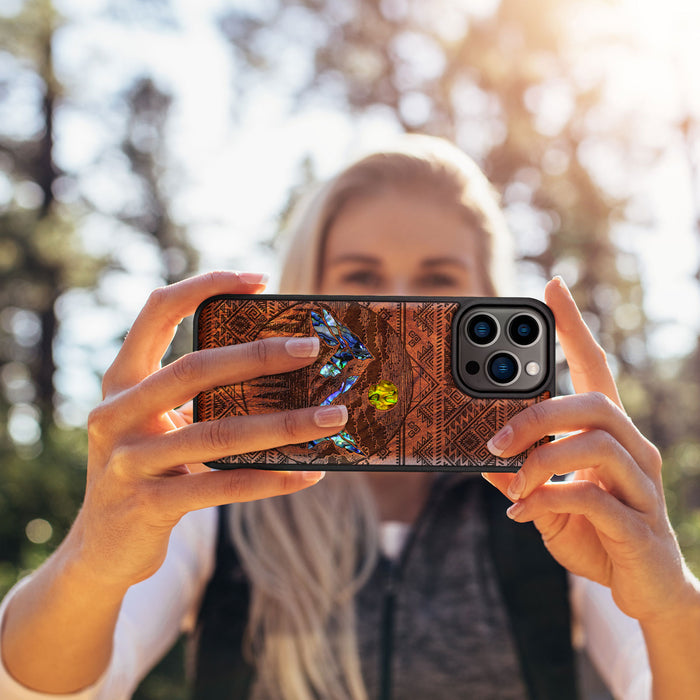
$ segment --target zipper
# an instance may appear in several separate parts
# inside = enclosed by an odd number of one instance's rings
[[[379,700],[391,700],[392,690],[392,664],[394,649],[394,639],[395,615],[398,592],[406,565],[419,533],[423,530],[430,515],[445,492],[446,479],[437,477],[431,486],[428,497],[418,517],[415,521],[404,547],[397,561],[382,557],[387,569],[383,593],[380,641]]]
[[[396,562],[388,560],[388,570],[383,599],[381,625],[380,656],[380,700],[390,700],[392,689],[392,674],[391,665],[393,654],[394,630],[394,621],[399,568]]]

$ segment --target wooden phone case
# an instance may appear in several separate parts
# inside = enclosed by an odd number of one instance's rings
[[[485,445],[501,426],[524,407],[554,395],[554,328],[551,313],[542,303],[529,300],[545,313],[549,361],[545,381],[535,395],[513,396],[494,387],[493,396],[470,396],[461,385],[453,366],[455,319],[471,306],[484,302],[483,298],[345,297],[329,296],[306,297],[282,295],[221,295],[202,302],[195,316],[195,350],[253,341],[272,336],[319,336],[321,350],[314,364],[288,373],[272,375],[200,393],[194,401],[194,420],[203,421],[232,416],[280,411],[314,405],[344,403],[350,415],[344,430],[331,438],[252,453],[233,455],[208,465],[217,468],[253,467],[275,469],[302,469],[404,471],[515,471],[522,463],[526,453],[507,458],[496,458]],[[523,299],[488,299],[489,303],[522,303]]]

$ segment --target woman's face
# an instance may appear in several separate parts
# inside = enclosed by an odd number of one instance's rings
[[[474,232],[457,211],[415,191],[391,191],[349,202],[336,218],[328,233],[318,293],[359,295],[481,296],[486,294],[477,263],[477,249]]]

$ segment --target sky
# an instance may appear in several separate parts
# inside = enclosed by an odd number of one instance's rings
[[[270,271],[272,292],[277,282],[277,264],[260,242],[269,239],[290,186],[295,183],[300,159],[310,153],[318,176],[329,176],[351,159],[382,145],[399,132],[397,124],[380,111],[358,119],[319,103],[290,116],[288,91],[260,84],[248,109],[234,120],[236,71],[212,19],[225,0],[173,0],[182,30],[162,32],[151,26],[116,25],[99,17],[108,0],[56,0],[55,4],[71,21],[54,46],[56,67],[82,110],[66,111],[57,123],[57,162],[68,170],[87,170],[109,136],[110,124],[85,118],[85,113],[100,111],[123,86],[125,76],[148,72],[177,95],[167,134],[175,147],[171,178],[176,197],[176,214],[201,252],[201,269],[224,267]],[[582,80],[605,75],[607,98],[619,125],[641,143],[661,150],[652,168],[642,173],[619,172],[610,153],[591,153],[594,173],[612,190],[634,184],[636,213],[652,221],[651,228],[628,222],[618,228],[615,238],[622,249],[638,255],[646,288],[645,310],[661,326],[652,336],[650,351],[669,357],[687,352],[695,343],[700,326],[700,298],[693,277],[700,265],[699,236],[692,226],[700,193],[691,191],[686,145],[663,140],[680,107],[689,106],[700,116],[700,84],[694,69],[700,64],[700,4],[695,0],[621,0],[613,13],[609,3],[590,2],[603,8],[572,19],[582,51],[591,42],[580,67]],[[63,337],[75,339],[86,333],[108,335],[117,324],[127,328],[153,286],[160,284],[158,259],[143,242],[134,239],[119,250],[131,274],[115,273],[103,281],[100,301],[111,303],[111,310],[96,306],[93,298],[81,291],[71,292],[61,306]],[[117,163],[109,178],[96,173],[83,184],[95,201],[117,207],[122,187]],[[114,252],[114,226],[95,216],[84,225],[85,244],[93,253]],[[595,48],[604,17],[604,32],[626,35],[635,48],[602,51]],[[75,391],[78,368],[74,346],[64,364],[56,382]],[[498,0],[470,0],[474,12],[488,14]],[[289,86],[303,76],[304,65],[291,63],[286,76]],[[521,292],[541,297],[542,280],[529,280]],[[550,120],[566,112],[566,101],[548,103]],[[113,346],[91,361],[106,369],[113,356]],[[95,386],[84,387],[84,404],[92,400]],[[17,0],[3,0],[5,13]]]

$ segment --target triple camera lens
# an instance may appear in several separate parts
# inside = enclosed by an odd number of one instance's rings
[[[536,396],[554,377],[552,368],[554,323],[549,309],[536,299],[505,298],[501,299],[475,298],[467,300],[454,321],[453,347],[455,352],[453,364],[453,375],[461,390],[473,397],[499,398]]]
[[[491,381],[499,385],[504,386],[511,384],[516,380],[520,372],[520,363],[517,357],[512,352],[500,351],[489,357],[485,363],[486,374]],[[466,335],[470,342],[477,346],[484,347],[491,345],[497,340],[500,332],[499,322],[490,314],[481,312],[474,315],[468,320],[466,327]],[[522,313],[515,316],[507,322],[507,337],[510,342],[519,347],[527,347],[532,345],[539,339],[541,331],[540,323],[534,316]]]

